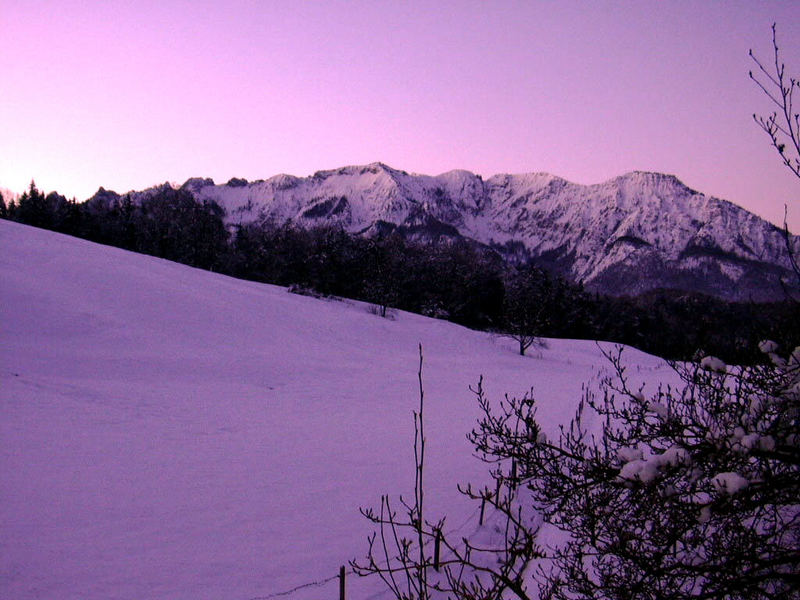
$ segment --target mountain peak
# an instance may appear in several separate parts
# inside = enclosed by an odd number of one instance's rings
[[[462,169],[453,169],[439,174],[435,177],[452,178],[481,178],[481,176],[474,173],[468,170]]]
[[[208,186],[212,186],[216,184],[212,178],[193,177],[188,179],[187,179],[181,187],[185,189],[193,190],[198,190],[202,188]]]
[[[321,170],[316,172],[311,176],[314,178],[323,179],[338,175],[355,176],[367,174],[377,174],[382,172],[391,176],[400,175],[409,175],[405,171],[401,171],[393,168],[382,162],[375,162],[364,165],[350,165],[328,170]]]
[[[673,180],[678,181],[678,178],[673,174],[643,170],[634,170],[620,176],[623,178],[629,177],[630,178],[641,178],[659,180]]]
[[[686,190],[694,194],[700,193],[685,185],[676,175],[657,172],[635,170],[609,180],[607,183],[616,182],[628,182],[650,187],[657,186],[672,186]]]

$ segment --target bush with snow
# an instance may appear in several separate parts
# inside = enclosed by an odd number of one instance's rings
[[[800,365],[790,358],[777,360],[777,345],[763,342],[760,350],[773,356],[772,366],[730,367],[710,356],[697,363],[674,366],[683,385],[661,388],[649,396],[629,386],[620,351],[608,355],[613,373],[602,380],[598,393],[588,389],[574,419],[553,442],[537,442],[539,429],[533,396],[507,400],[496,410],[483,400],[484,416],[471,437],[484,460],[514,466],[530,497],[526,510],[542,515],[544,522],[561,531],[561,542],[548,549],[531,548],[531,559],[543,553],[536,576],[521,583],[525,592],[514,594],[523,600],[531,598],[527,586],[536,580],[542,598],[753,598],[796,597],[800,588],[800,402]],[[496,476],[506,478],[510,474],[499,469]]]

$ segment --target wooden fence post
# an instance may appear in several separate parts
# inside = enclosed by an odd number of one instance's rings
[[[434,554],[434,568],[438,573],[440,566],[440,552],[441,534],[441,530],[437,530],[435,539]]]

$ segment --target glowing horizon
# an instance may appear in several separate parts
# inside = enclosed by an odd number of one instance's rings
[[[415,2],[399,4],[333,1],[321,3],[259,2],[0,2],[0,69],[7,87],[0,108],[0,186],[21,193],[33,178],[40,188],[84,200],[101,187],[122,192],[200,175],[224,183],[232,177],[263,180],[283,172],[304,177],[320,170],[379,161],[399,170],[432,175],[463,168],[487,177],[497,173],[548,172],[580,184],[598,183],[637,169],[674,174],[689,187],[740,205],[775,223],[782,223],[784,204],[788,205],[790,227],[800,230],[800,181],[785,168],[750,115],[772,111],[767,99],[748,79],[750,47],[767,63],[771,58],[770,25],[777,21],[783,61],[792,75],[800,72],[800,6],[790,2],[667,3]]]

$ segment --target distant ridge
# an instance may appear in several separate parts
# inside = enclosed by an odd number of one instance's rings
[[[728,299],[763,301],[783,299],[784,292],[779,279],[791,276],[786,243],[782,230],[737,205],[690,189],[674,175],[636,171],[593,185],[579,185],[549,173],[499,174],[485,179],[469,171],[455,170],[434,176],[408,173],[379,162],[320,171],[306,178],[282,174],[252,182],[235,178],[220,186],[204,178],[191,178],[181,186],[199,200],[212,200],[225,209],[227,222],[232,226],[256,222],[291,223],[304,227],[333,223],[354,234],[369,235],[395,230],[414,238],[437,240],[462,237],[490,246],[512,261],[532,259],[575,282],[582,282],[588,290],[614,295],[635,295],[661,288],[700,292]],[[120,195],[102,189],[90,201],[112,201]],[[154,193],[163,185],[130,194],[135,201]],[[790,244],[800,252],[799,240],[793,236]]]

